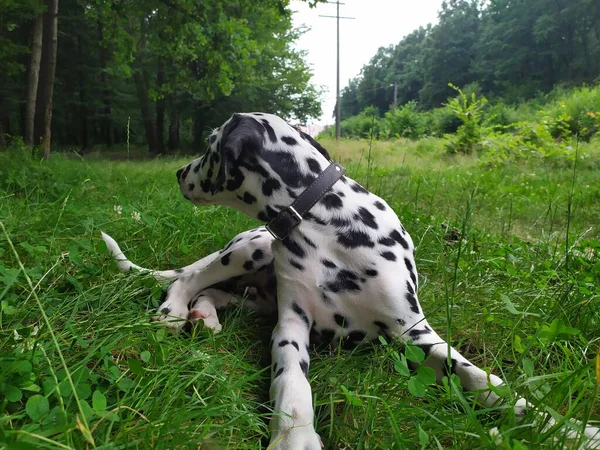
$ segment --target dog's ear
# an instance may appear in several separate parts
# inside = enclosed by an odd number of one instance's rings
[[[326,158],[331,161],[331,158],[329,154],[326,149],[313,138],[313,137],[297,128],[296,129],[304,140],[308,142],[321,154]]]
[[[211,185],[211,191],[213,195],[221,189],[225,182],[231,167],[234,167],[243,155],[251,154],[255,155],[259,153],[262,148],[264,141],[264,127],[252,117],[239,114],[234,114],[223,130],[222,138],[218,144],[218,151],[220,151],[221,163],[215,182]]]

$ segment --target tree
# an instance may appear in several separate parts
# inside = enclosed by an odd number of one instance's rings
[[[45,97],[44,98],[44,111],[43,152],[45,160],[49,159],[51,146],[51,130],[53,106],[53,98],[55,75],[56,68],[57,48],[58,44],[57,39],[58,31],[57,27],[58,17],[58,0],[48,0],[47,22],[49,31],[48,36],[49,43],[48,48]]]
[[[34,124],[38,87],[42,48],[42,43],[44,16],[42,8],[37,15],[34,20],[32,36],[32,44],[31,59],[29,67],[29,73],[27,94],[26,107],[25,130],[24,141],[26,145],[32,146],[34,142]]]

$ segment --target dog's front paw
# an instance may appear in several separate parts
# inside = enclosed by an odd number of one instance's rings
[[[199,320],[203,320],[204,326],[207,328],[213,329],[215,333],[221,332],[222,327],[219,321],[216,309],[211,301],[201,299],[194,304],[187,317],[189,321],[194,326]]]
[[[160,322],[171,328],[180,328],[184,326],[189,312],[187,305],[182,305],[179,303],[167,299],[164,303],[159,306],[156,314],[153,318],[154,321]]]
[[[267,450],[322,450],[323,445],[319,435],[314,430],[311,423],[308,425],[291,427],[283,431],[279,434],[272,436]]]

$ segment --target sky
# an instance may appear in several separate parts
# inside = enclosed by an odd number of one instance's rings
[[[340,16],[355,17],[350,20],[340,20],[340,90],[348,84],[348,80],[358,75],[361,69],[375,54],[379,47],[398,44],[403,37],[419,27],[437,22],[437,13],[441,7],[442,0],[341,0],[345,4],[340,6]],[[307,2],[292,0],[291,7],[294,12],[294,26],[306,25],[311,29],[297,41],[297,47],[308,51],[307,60],[313,71],[313,79],[314,83],[325,87],[322,106],[323,116],[314,122],[322,125],[336,122],[332,116],[335,105],[336,89],[336,19],[319,17],[319,15],[336,15],[336,4],[320,4],[315,8],[309,8]]]

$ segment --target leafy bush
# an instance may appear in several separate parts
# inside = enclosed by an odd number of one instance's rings
[[[442,136],[446,134],[451,134],[456,133],[457,129],[460,127],[461,123],[460,119],[456,116],[450,107],[444,106],[445,107],[436,108],[430,111],[429,116],[429,123],[428,127],[434,136]]]
[[[454,137],[449,142],[446,147],[448,153],[452,154],[459,153],[469,154],[476,150],[479,150],[481,144],[482,132],[483,109],[487,102],[487,98],[483,97],[478,99],[476,93],[472,92],[470,96],[465,93],[459,88],[451,84],[448,84],[459,93],[458,97],[449,99],[447,105],[454,114],[461,122]]]
[[[554,137],[560,137],[564,131],[565,125],[571,134],[578,135],[581,140],[588,141],[595,135],[600,133],[600,120],[597,120],[595,116],[600,110],[600,86],[594,87],[584,87],[567,91],[562,90],[558,87],[559,94],[553,93],[560,98],[547,106],[544,110],[544,115],[552,118],[564,128],[557,127],[551,130]]]
[[[395,138],[402,137],[415,140],[423,137],[428,134],[428,119],[427,114],[417,110],[417,101],[411,101],[399,107],[386,112],[383,119],[383,137],[388,138]]]

